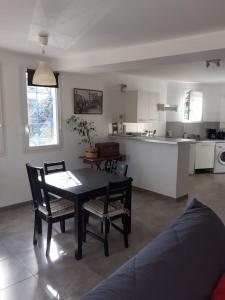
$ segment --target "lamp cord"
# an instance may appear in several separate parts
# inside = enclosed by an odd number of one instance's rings
[[[44,57],[45,53],[45,48],[46,47],[42,46],[42,54]]]

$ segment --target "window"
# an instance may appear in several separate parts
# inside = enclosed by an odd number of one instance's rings
[[[27,144],[29,149],[50,147],[60,145],[59,122],[59,113],[58,96],[57,98],[58,90],[56,87],[51,87],[28,85],[27,83],[26,87],[27,91],[27,127],[26,125]],[[28,76],[25,77],[28,79]]]
[[[4,147],[4,133],[3,118],[3,108],[1,96],[1,87],[0,90],[0,155],[1,157],[4,153],[5,148]]]
[[[200,122],[202,119],[203,99],[203,93],[190,90],[185,93],[185,95],[183,109],[183,117],[182,115],[183,122]]]

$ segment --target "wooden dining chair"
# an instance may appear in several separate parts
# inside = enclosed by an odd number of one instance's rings
[[[127,176],[128,166],[126,163],[116,160],[107,160],[105,163],[104,167],[104,171],[107,172],[112,173],[117,175],[126,177]]]
[[[48,225],[47,236],[47,243],[46,256],[50,255],[49,254],[52,232],[52,223],[60,222],[61,231],[65,233],[65,220],[74,217],[74,206],[72,202],[63,198],[53,199],[49,196],[46,186],[44,173],[44,169],[39,167],[35,167],[27,163],[26,166],[29,181],[33,200],[34,212],[35,216],[34,225],[33,244],[37,246],[37,231],[40,235],[42,232],[42,220],[46,221]]]
[[[106,160],[104,163],[104,168],[102,169],[103,171],[111,173],[112,165],[113,160]]]
[[[66,171],[66,167],[65,162],[64,160],[61,161],[49,163],[45,162],[44,165],[44,169],[45,175],[48,175],[54,173]],[[60,197],[52,193],[49,193],[49,196],[54,199],[59,199]]]
[[[114,160],[113,162],[112,160],[111,169],[111,173],[121,176],[125,177],[127,176],[128,166],[125,162],[118,161]]]
[[[65,162],[64,160],[61,161],[49,163],[45,162],[44,165],[44,170],[46,175],[53,173],[59,172],[66,171],[66,167]]]
[[[87,202],[83,205],[83,221],[84,227],[83,238],[86,242],[86,232],[104,243],[104,250],[105,256],[109,256],[108,239],[109,229],[109,225],[110,225],[121,233],[123,234],[125,247],[128,248],[128,230],[127,226],[128,218],[130,212],[128,209],[128,202],[131,195],[131,188],[132,178],[129,178],[128,180],[120,182],[113,182],[109,183],[106,194],[104,200],[100,199],[94,199]],[[103,234],[99,235],[91,231],[87,230],[87,223],[86,219],[89,214],[95,217],[100,219],[103,224]],[[123,228],[120,227],[112,221],[119,218],[122,219]]]

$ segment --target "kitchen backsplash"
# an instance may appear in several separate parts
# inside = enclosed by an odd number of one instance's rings
[[[154,122],[154,121],[150,123],[124,123],[126,126],[126,132],[129,132],[142,133],[146,130],[152,130],[150,131],[156,130],[156,135],[159,136],[164,136],[165,134],[165,122],[160,122],[158,121]]]
[[[182,137],[183,137],[183,133],[191,134],[200,135],[201,138],[205,138],[206,136],[206,129],[210,128],[219,130],[220,128],[220,122],[210,122],[192,123],[172,122],[166,122],[166,131],[171,130],[172,132],[172,136],[177,138]]]

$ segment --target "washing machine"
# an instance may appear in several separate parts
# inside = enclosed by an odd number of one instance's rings
[[[214,169],[214,173],[225,173],[225,142],[218,142],[220,143],[216,143],[215,150],[215,156]]]

